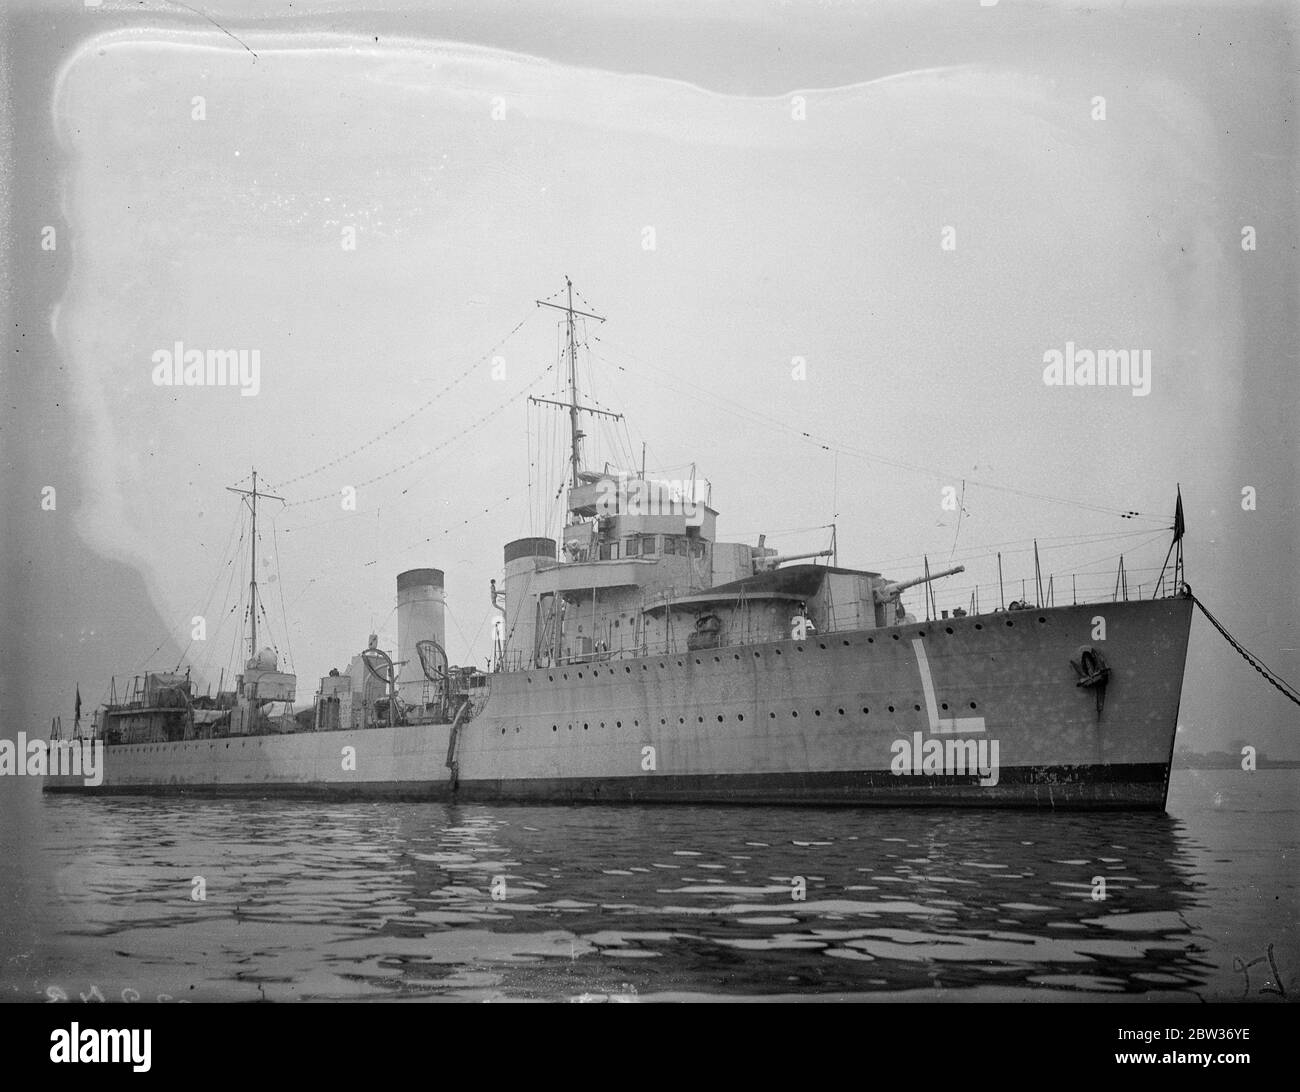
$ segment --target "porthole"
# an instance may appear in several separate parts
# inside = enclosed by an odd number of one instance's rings
[[[552,675],[548,675],[548,680],[553,682],[554,680],[554,676]]]
[[[568,680],[568,674],[564,672],[563,676],[563,680]]]
[[[838,715],[842,716],[845,715],[845,711],[843,708],[839,708],[838,711]]]
[[[503,726],[501,729],[501,734],[504,735],[506,731],[506,730]]]
[[[755,650],[753,654],[755,658],[759,658],[761,657],[761,653]]]
[[[622,724],[621,720],[617,720],[619,721],[616,721],[616,727],[621,729],[622,725]],[[602,729],[604,726],[603,721],[602,723]]]
[[[660,722],[662,727],[662,725],[666,725],[666,719],[662,718],[661,718]]]
[[[842,646],[848,647],[852,644],[848,639],[844,639],[842,642]]]
[[[625,673],[630,673],[631,669],[630,666],[625,666]]]
[[[868,637],[867,639],[867,643],[869,644],[873,644],[874,642],[874,638],[872,637]]]
[[[685,663],[681,660],[677,660],[677,666],[679,667],[683,667]]]
[[[579,679],[583,678],[583,672],[579,671],[578,673],[577,671],[577,676]]]
[[[949,707],[948,703],[945,702],[941,704],[941,708],[946,711]]]
[[[634,719],[634,727],[639,725],[639,721],[638,719]]]
[[[738,714],[737,717],[738,722],[743,722],[744,720],[744,715],[742,714]]]
[[[530,684],[533,681],[531,677],[526,677],[526,682]]]
[[[954,632],[952,627],[945,627],[945,632],[950,635]]]
[[[1038,621],[1040,624],[1046,622],[1046,618],[1042,616],[1039,616]]]
[[[925,636],[925,632],[924,630],[920,630],[919,632],[918,630],[918,636],[923,638]]]
[[[703,724],[704,719],[702,715],[698,715],[697,718],[697,723]]]
[[[724,721],[724,717],[722,714],[718,714],[717,716],[717,720],[720,724]]]
[[[971,709],[975,709],[977,707],[975,702],[971,701],[969,704]]]
[[[823,650],[827,649],[827,645],[823,642],[819,642],[819,648]]]
[[[585,722],[583,726],[584,731],[588,730],[588,726]],[[601,727],[603,728],[604,726],[604,722],[601,722]]]
[[[599,671],[594,669],[592,673],[594,678],[598,677],[599,673]]]
[[[739,653],[735,653],[733,657],[736,661],[739,661],[740,657]]]
[[[888,706],[888,711],[892,713],[895,712],[895,708],[892,704]]]
[[[821,715],[819,708],[814,710],[814,715],[818,717],[822,716]]]
[[[796,711],[798,710],[792,711],[792,718],[798,719],[798,711]]]
[[[720,657],[719,657],[715,655],[713,658],[715,663],[720,663]]]
[[[867,707],[862,707],[862,712],[865,716],[869,714],[869,708]]]
[[[1014,626],[1014,622],[1009,619],[1005,622],[1006,626],[1010,627]]]
[[[983,627],[981,623],[976,623],[974,628],[977,630],[982,630]]]
[[[666,665],[665,664],[664,662],[660,662],[659,665],[660,669],[664,669]]]
[[[601,729],[605,728],[605,722],[601,722],[600,721],[599,726]],[[584,725],[584,730],[586,730],[587,726],[585,722]]]
[[[684,725],[685,721],[683,717],[679,717],[679,725]]]
[[[553,732],[557,731],[558,730],[558,726],[553,724],[552,728]]]
[[[914,704],[914,711],[918,711],[919,712],[921,708],[919,704]]]
[[[776,718],[776,714],[774,711],[769,713],[769,715],[770,719],[774,719]]]
[[[797,645],[796,648],[796,652],[800,652],[804,651],[804,647],[801,645]]]
[[[774,650],[775,654],[779,656],[783,654],[781,649],[778,648]]]

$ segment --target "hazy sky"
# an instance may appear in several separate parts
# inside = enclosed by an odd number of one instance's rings
[[[393,647],[396,572],[427,564],[446,570],[452,660],[482,662],[490,647],[488,587],[508,539],[557,531],[547,519],[563,423],[521,401],[554,390],[555,318],[532,303],[561,289],[565,273],[607,324],[589,331],[585,378],[600,404],[627,414],[627,432],[593,428],[599,458],[641,455],[673,477],[693,461],[713,484],[721,540],[768,536],[793,553],[825,545],[821,524],[838,523],[840,562],[901,577],[954,560],[970,568],[939,591],[940,607],[996,601],[996,549],[1003,549],[1009,599],[1033,573],[1033,536],[1058,593],[1109,594],[1121,550],[1134,588],[1161,566],[1177,482],[1186,499],[1188,580],[1236,634],[1286,677],[1300,678],[1300,613],[1296,601],[1294,8],[1278,5],[858,4],[455,5],[351,14],[347,5],[213,2],[202,9],[231,33],[173,5],[112,5],[63,17],[44,38],[36,6],[9,22],[8,99],[17,130],[10,226],[16,368],[7,375],[8,540],[9,632],[29,639],[5,652],[24,717],[70,716],[71,679],[93,705],[113,672],[174,666],[200,613],[210,632],[188,657],[210,682],[230,657],[237,616],[219,616],[227,587],[247,579],[226,551],[238,504],[225,490],[255,467],[291,504],[266,504],[259,569],[276,644],[292,653],[301,703],[376,630]],[[1200,749],[1243,738],[1295,754],[1294,712],[1196,618],[1181,720]],[[259,350],[260,391],[154,385],[154,352],[185,348]],[[1150,389],[1045,386],[1044,353],[1077,348],[1150,350]],[[966,479],[961,527],[940,501]],[[41,486],[59,486],[58,511],[39,512]],[[59,231],[55,255],[39,249],[45,224]],[[1242,510],[1243,487],[1258,490],[1257,511]],[[358,487],[355,512],[339,503],[346,485]]]

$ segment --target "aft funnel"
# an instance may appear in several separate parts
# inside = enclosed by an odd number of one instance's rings
[[[398,657],[403,663],[398,674],[398,690],[403,703],[421,704],[426,680],[416,645],[423,640],[432,640],[445,649],[445,597],[443,572],[435,568],[420,568],[401,572],[397,577]]]

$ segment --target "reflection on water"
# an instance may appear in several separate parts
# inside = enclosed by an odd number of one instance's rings
[[[312,999],[390,997],[633,999],[649,997],[819,995],[1009,998],[1049,996],[1236,997],[1243,987],[1231,959],[1249,960],[1285,936],[1247,930],[1230,939],[1214,934],[1227,909],[1212,889],[1228,860],[1198,837],[1188,819],[1161,814],[1103,815],[960,811],[712,808],[462,806],[53,797],[41,800],[43,859],[54,889],[44,943],[6,970],[7,996],[40,997],[51,986],[74,997],[93,986],[110,1001],[128,990],[145,999]]]

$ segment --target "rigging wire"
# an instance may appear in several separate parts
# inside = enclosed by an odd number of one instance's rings
[[[172,640],[178,648],[181,640],[176,636],[177,630],[185,628],[183,622],[179,626],[167,629],[163,634],[162,639],[156,647],[144,657],[127,673],[126,678],[132,679],[145,670],[157,654]],[[205,617],[217,584],[220,580],[221,572],[219,568],[206,602],[204,611]],[[99,705],[105,705],[109,696],[112,684],[110,679],[110,683],[101,689]],[[235,528],[240,527],[241,523],[238,519],[232,527],[226,546],[221,555],[223,559],[230,549],[230,542],[233,537]],[[192,637],[176,666],[173,670],[178,671],[194,641]],[[227,564],[233,564],[233,555]],[[243,537],[241,532],[240,542],[242,543]]]
[[[512,497],[508,495],[500,500],[486,506],[478,512],[445,528],[437,535],[431,535],[391,552],[402,553],[420,546],[431,544],[438,537],[448,535],[457,530],[488,515],[498,512],[506,504],[511,501]]]
[[[215,649],[226,624],[240,605],[240,596],[233,594],[235,574],[235,560],[242,556],[239,548],[243,543],[247,525],[244,519],[244,510],[241,502],[239,516],[236,522],[240,530],[239,540],[232,554],[227,574],[227,585],[221,601],[223,608],[229,603],[228,609],[224,609],[214,630],[209,638],[208,651],[200,657],[195,666],[198,671],[209,674],[214,664]]]
[[[548,365],[522,388],[509,398],[501,402],[497,406],[474,421],[460,432],[385,471],[374,475],[349,487],[355,491],[398,473],[426,459],[468,435],[497,416],[515,402],[524,397],[536,382],[553,369],[555,365]],[[338,499],[339,492],[332,491],[300,500],[286,503],[285,508],[300,507],[325,500]]]
[[[410,421],[463,382],[479,368],[485,360],[489,359],[503,346],[526,324],[536,311],[535,306],[501,339],[460,373],[431,396],[397,421],[361,444],[314,468],[290,478],[274,483],[274,488],[281,489],[314,476],[341,463],[366,450]]]
[[[218,558],[218,565],[211,584],[203,601],[200,617],[205,620],[209,616],[213,598],[222,575],[227,566],[233,566],[234,556],[230,553],[235,534],[241,525],[238,519],[231,522],[231,527],[224,547]],[[191,628],[191,638],[182,651],[173,671],[179,671],[181,666],[194,643],[193,628]]]
[[[965,480],[963,479],[961,483],[961,494],[958,503],[957,519],[952,548],[950,552],[949,562],[951,562],[955,554],[956,548],[960,533],[962,518],[964,512]]]
[[[275,559],[276,574],[284,629],[284,636],[290,669],[296,674],[296,667],[291,648],[287,618],[284,600],[283,581],[280,577],[281,572],[278,551],[278,538],[276,520],[273,515],[272,519],[273,541],[273,548]]]
[[[851,447],[796,428],[783,421],[679,377],[663,368],[637,360],[638,365],[657,371],[683,386],[687,386],[712,399],[726,412],[777,428],[790,435],[807,441],[829,452],[834,451],[868,462],[881,464],[940,479],[956,479],[958,475],[915,464],[892,459],[871,451]],[[1022,497],[1056,503],[1123,518],[1151,520],[1162,519],[1131,510],[1122,510],[1056,495],[1042,494],[975,479],[966,479],[969,484]],[[596,352],[596,357],[614,368],[632,374],[636,372]],[[594,333],[592,339],[616,351],[628,352]],[[629,353],[630,358],[636,359],[635,354]]]

